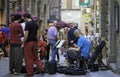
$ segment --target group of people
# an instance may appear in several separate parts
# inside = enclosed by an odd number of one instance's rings
[[[1,46],[3,45],[5,45],[6,40],[9,42],[10,46],[10,53],[9,66],[9,70],[11,74],[20,74],[21,69],[22,69],[23,64],[23,60],[24,58],[25,65],[27,72],[26,76],[33,76],[34,74],[34,70],[33,65],[36,64],[39,70],[39,72],[41,72],[45,70],[45,68],[42,64],[39,58],[43,58],[42,57],[40,57],[44,55],[46,60],[49,61],[55,61],[56,59],[56,54],[59,62],[60,57],[59,56],[58,49],[56,46],[57,41],[63,39],[65,40],[64,47],[64,48],[62,51],[62,53],[67,53],[67,59],[69,63],[70,64],[74,62],[74,60],[76,60],[79,55],[83,56],[86,60],[87,58],[88,60],[91,47],[90,41],[84,36],[80,29],[78,29],[78,25],[73,26],[73,23],[71,23],[69,24],[70,30],[67,30],[69,29],[65,27],[63,33],[60,33],[60,26],[57,25],[58,22],[57,21],[53,21],[53,23],[48,29],[44,30],[42,34],[40,34],[39,27],[36,22],[33,21],[30,14],[27,13],[22,16],[18,14],[15,14],[14,17],[14,21],[10,23],[8,33],[7,31],[7,35],[5,35],[6,39],[4,41],[4,44],[2,43],[0,43],[0,45],[3,50],[6,57],[8,56],[6,49],[5,51],[5,46]],[[52,55],[51,60],[49,60],[49,56],[50,50]],[[38,53],[40,47],[40,54],[43,54],[39,56],[38,57]],[[61,36],[62,34],[62,38]]]
[[[69,24],[69,29],[65,27],[64,29],[65,30],[61,32],[59,29],[60,29],[58,25],[57,26],[57,21],[55,21],[54,20],[53,25],[50,26],[48,30],[48,40],[47,40],[51,47],[52,55],[52,59],[50,60],[56,60],[56,56],[58,53],[58,51],[56,47],[55,46],[57,42],[57,40],[62,39],[66,40],[65,41],[64,45],[62,46],[64,46],[64,50],[61,50],[63,54],[65,52],[67,54],[66,58],[68,62],[68,66],[74,62],[78,57],[80,55],[86,59],[87,60],[91,57],[90,54],[91,48],[94,46],[93,41],[96,41],[93,39],[91,39],[91,37],[88,33],[87,31],[84,35],[83,33],[79,28],[78,30],[78,25],[75,25],[72,23]],[[101,41],[104,41],[107,43],[106,38],[104,37],[105,39],[103,40],[102,38]],[[58,38],[61,36],[62,36],[62,38]],[[96,46],[100,44],[100,43],[95,46],[98,47]],[[104,54],[105,56],[107,55],[105,54]],[[108,51],[103,51],[106,52]]]
[[[34,70],[33,65],[36,64],[39,70],[39,72],[40,72],[44,71],[44,67],[41,63],[38,58],[38,41],[40,36],[39,32],[39,28],[36,22],[33,21],[30,14],[27,13],[22,16],[18,14],[15,14],[14,17],[14,21],[10,23],[9,27],[10,29],[10,34],[9,38],[10,42],[10,52],[9,67],[10,74],[16,74],[16,75],[20,74],[21,69],[22,69],[23,64],[23,60],[24,58],[25,66],[27,71],[26,76],[33,76],[34,74]],[[20,22],[21,20],[26,22],[22,25]],[[23,26],[25,27],[22,27]],[[25,38],[22,38],[23,37]]]
[[[52,59],[50,59],[54,61],[56,60],[56,56],[58,52],[57,47],[56,49],[55,45],[57,41],[57,40],[62,39],[66,40],[65,41],[65,43],[64,43],[65,45],[62,45],[65,47],[64,50],[67,54],[67,58],[69,59],[67,59],[70,64],[71,60],[73,62],[77,57],[77,56],[81,54],[83,56],[87,59],[89,58],[89,54],[91,46],[89,40],[87,39],[86,38],[82,33],[77,27],[78,27],[77,25],[73,26],[73,23],[68,24],[70,25],[70,30],[67,30],[67,28],[64,28],[64,30],[63,34],[61,32],[60,34],[59,27],[57,24],[57,21],[54,21],[52,26],[50,26],[50,28],[48,30],[48,41],[51,47],[52,55]],[[61,37],[63,38],[58,38],[58,34],[60,35],[64,35]]]

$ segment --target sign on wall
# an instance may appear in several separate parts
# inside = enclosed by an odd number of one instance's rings
[[[90,0],[79,0],[79,6],[85,6],[89,7],[90,5]]]

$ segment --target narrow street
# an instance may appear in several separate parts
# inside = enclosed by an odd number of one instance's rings
[[[42,74],[34,74],[34,76],[32,77],[120,77],[120,23],[120,0],[0,0],[0,54],[2,50],[3,51],[5,57],[1,57],[0,60],[0,77],[25,77],[25,74],[21,73],[20,75],[9,74],[9,53],[10,51],[12,54],[16,54],[20,55],[18,56],[11,55],[11,57],[16,57],[14,58],[16,59],[11,58],[15,63],[14,62],[10,62],[10,66],[14,65],[18,65],[16,69],[20,70],[19,69],[19,64],[22,64],[22,59],[21,60],[17,60],[16,56],[17,57],[20,58],[24,55],[13,48],[20,47],[20,43],[25,49],[25,57],[30,56],[31,58],[28,57],[26,60],[26,65],[29,67],[32,63],[30,64],[29,60],[35,59],[29,54],[34,54],[26,51],[33,51],[35,48],[37,51],[37,43],[30,43],[32,42],[36,42],[38,39],[38,43],[43,42],[45,43],[38,46],[41,50],[42,51],[47,52],[48,54],[45,53],[41,55],[45,55],[48,58],[49,56],[49,51],[52,50],[52,57],[55,61],[55,56],[56,54],[55,49],[60,47],[56,45],[59,43],[58,40],[65,40],[63,47],[63,51],[61,49],[62,53],[64,50],[66,52],[69,48],[75,51],[79,51],[81,55],[87,59],[90,57],[97,58],[100,54],[100,58],[106,66],[107,64],[111,69],[105,71],[101,70],[94,72],[89,71],[84,75],[67,75],[59,73],[53,74],[52,75],[48,73]],[[60,55],[60,61],[58,60],[60,65],[64,65],[66,64],[63,55]],[[80,57],[77,55],[72,54],[69,54],[75,57]],[[92,64],[96,64],[95,61],[91,62],[92,61],[88,62]],[[19,71],[14,70],[17,74]],[[85,38],[81,40],[81,36]],[[77,58],[76,63],[79,63],[78,60]],[[12,68],[11,72],[14,71]],[[46,59],[48,60],[52,60],[52,59]],[[96,51],[96,54],[93,53]],[[15,62],[17,61],[19,62],[20,63]],[[92,65],[96,67],[98,66]],[[32,74],[34,73],[30,73],[30,75]],[[37,53],[36,55],[33,56],[37,56]],[[75,69],[74,72],[76,73]],[[39,38],[37,37],[40,36]],[[88,42],[83,42],[86,41]],[[53,65],[49,66],[50,67]]]
[[[120,77],[120,75],[118,75],[110,71],[111,70],[103,71],[99,70],[98,72],[89,72],[85,75],[78,75],[72,76],[74,75],[69,75],[61,74],[57,73],[53,75],[48,74],[48,73],[42,75],[40,74],[34,74],[34,76],[32,77]],[[16,75],[10,74],[9,73],[9,59],[7,58],[1,58],[0,61],[0,77],[24,77],[25,74]],[[64,62],[64,58],[61,54],[61,57],[60,64],[63,64]]]

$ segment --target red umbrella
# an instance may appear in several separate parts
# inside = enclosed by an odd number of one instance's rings
[[[14,14],[20,14],[22,16],[26,13],[22,11],[21,12],[17,12]]]
[[[32,16],[33,21],[38,21],[38,17],[33,15]]]
[[[27,12],[21,11],[17,12],[14,13],[10,15],[13,16],[16,14],[20,14],[22,16]],[[31,16],[34,21],[38,21],[38,17],[33,15],[31,15]]]
[[[57,25],[61,27],[68,27],[67,23],[63,21],[58,21]]]

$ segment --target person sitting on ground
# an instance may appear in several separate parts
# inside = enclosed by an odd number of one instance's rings
[[[68,58],[69,65],[68,66],[70,66],[70,64],[74,62],[74,60],[76,60],[80,54],[82,56],[86,59],[90,58],[89,57],[90,49],[90,44],[88,40],[83,36],[85,35],[82,35],[81,31],[78,29],[77,28],[74,32],[75,36],[79,38],[77,42],[77,45],[74,45],[74,47],[71,47],[67,50]]]

